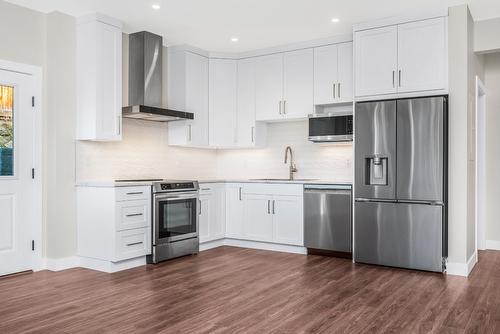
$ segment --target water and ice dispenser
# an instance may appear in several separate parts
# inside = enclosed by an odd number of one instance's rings
[[[388,157],[376,156],[365,158],[366,163],[366,167],[365,184],[368,185],[388,185]]]

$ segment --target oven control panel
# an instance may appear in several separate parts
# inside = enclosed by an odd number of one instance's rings
[[[194,191],[199,189],[198,184],[198,183],[194,181],[177,182],[173,181],[175,182],[157,182],[153,184],[154,193],[155,192],[165,192],[186,191]]]

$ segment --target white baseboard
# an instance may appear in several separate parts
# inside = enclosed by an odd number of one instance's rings
[[[129,269],[140,266],[146,265],[146,256],[136,258],[122,261],[118,262],[112,262],[104,260],[97,259],[85,257],[80,257],[80,267],[95,270],[109,273],[113,273],[119,271]]]
[[[57,259],[45,258],[44,261],[44,269],[46,269],[52,271],[59,271],[73,268],[81,266],[80,265],[80,258],[76,256],[72,256],[72,257],[61,258]]]
[[[486,246],[485,248],[489,250],[500,250],[500,241],[494,240],[486,240],[485,245]]]
[[[274,251],[291,253],[302,254],[307,254],[307,250],[305,247],[289,245],[270,243],[227,238],[218,240],[204,243],[200,244],[200,251],[204,251],[210,249],[223,246],[229,246],[245,248]]]
[[[450,275],[468,277],[470,273],[476,264],[477,262],[477,257],[475,251],[474,253],[469,259],[466,263],[448,262],[447,265],[447,274]]]
[[[218,240],[212,241],[201,243],[200,242],[199,249],[201,251],[203,251],[215,248],[220,247],[225,245],[225,239],[220,239]]]

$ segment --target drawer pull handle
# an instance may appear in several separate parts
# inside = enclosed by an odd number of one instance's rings
[[[144,193],[142,192],[130,192],[125,194],[129,195],[140,195]]]
[[[131,246],[143,244],[142,240],[141,242],[130,243],[125,246],[129,247]]]
[[[134,214],[127,214],[126,217],[132,217],[141,216],[144,214],[142,213],[136,213]]]
[[[199,190],[204,191],[209,191],[212,189],[208,188],[202,188]]]

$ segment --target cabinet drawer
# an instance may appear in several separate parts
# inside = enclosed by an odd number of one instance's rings
[[[116,248],[115,259],[119,261],[147,255],[151,252],[151,228],[141,228],[137,229],[122,231],[116,233]]]
[[[116,187],[116,200],[119,201],[137,200],[146,199],[146,200],[150,198],[151,194],[151,187],[147,186],[139,186],[137,187]]]
[[[150,205],[151,205],[149,200],[139,200],[135,201],[122,201],[116,203],[116,230],[119,231],[123,230],[139,228],[144,227],[148,227],[151,225],[150,212]]]

